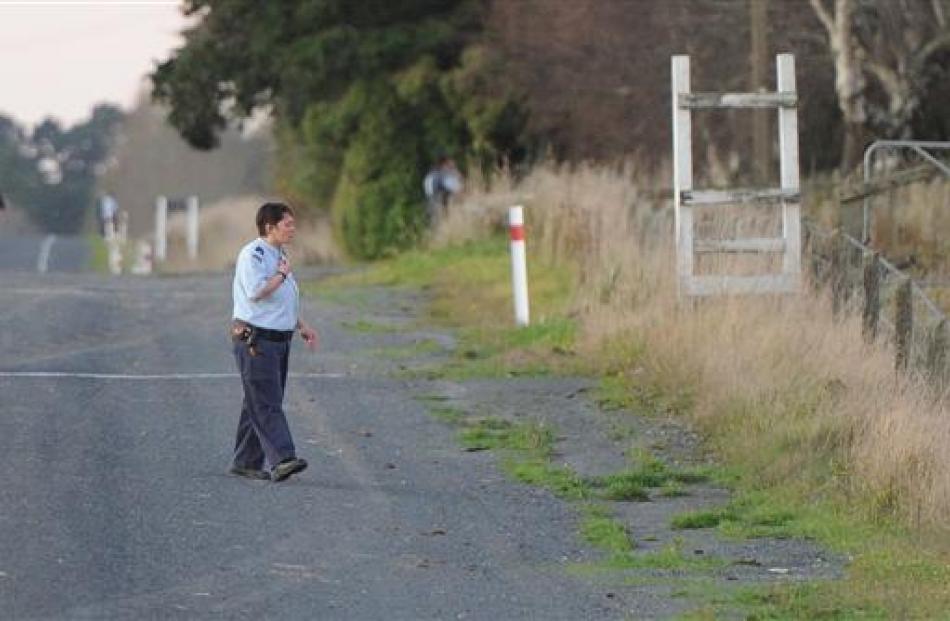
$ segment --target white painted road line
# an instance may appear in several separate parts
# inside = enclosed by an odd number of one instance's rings
[[[37,262],[37,271],[40,273],[46,273],[48,270],[48,266],[51,249],[56,239],[56,235],[51,234],[46,237],[41,244]]]
[[[238,379],[241,376],[237,373],[141,374],[115,374],[103,373],[26,371],[24,372],[0,372],[0,378],[26,378],[43,379],[50,378],[54,379],[65,378],[115,380],[145,381],[176,380]],[[322,378],[337,379],[347,377],[344,373],[289,373],[291,379],[309,379]]]

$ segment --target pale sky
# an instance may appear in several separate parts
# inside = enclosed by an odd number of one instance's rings
[[[178,33],[189,24],[180,12],[180,1],[151,1],[92,1],[0,0],[0,114],[11,116],[19,123],[28,127],[51,115],[68,126],[87,118],[94,104],[105,101],[117,104],[126,109],[133,105],[140,90],[143,77],[153,69],[156,60],[165,60],[172,49],[183,44]]]

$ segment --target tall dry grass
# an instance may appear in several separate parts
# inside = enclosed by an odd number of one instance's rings
[[[584,336],[582,346],[608,370],[626,375],[634,385],[648,386],[647,393],[666,395],[662,402],[685,411],[707,432],[719,453],[748,465],[762,486],[788,481],[808,498],[832,493],[876,515],[897,516],[908,523],[944,527],[950,514],[950,461],[946,457],[950,428],[946,400],[935,394],[921,378],[894,374],[892,353],[885,344],[865,345],[858,318],[833,319],[826,299],[804,292],[799,296],[718,298],[693,304],[677,299],[673,265],[671,204],[653,197],[653,183],[631,166],[621,170],[590,167],[560,168],[548,163],[519,180],[503,175],[493,186],[483,181],[472,185],[435,235],[435,243],[444,244],[480,235],[504,222],[504,207],[515,202],[525,204],[531,258],[577,271],[578,283],[575,305]],[[709,229],[725,232],[736,223]]]

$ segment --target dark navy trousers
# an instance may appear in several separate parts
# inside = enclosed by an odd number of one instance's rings
[[[257,356],[252,357],[245,342],[236,342],[233,347],[244,390],[244,399],[236,437],[233,465],[240,468],[263,469],[266,463],[271,467],[286,459],[295,457],[295,449],[282,404],[288,371],[290,342],[280,342],[258,339],[256,343]]]

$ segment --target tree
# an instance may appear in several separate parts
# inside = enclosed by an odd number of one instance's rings
[[[948,77],[942,70],[941,55],[950,50],[950,31],[947,26],[947,12],[950,6],[947,0],[834,0],[833,8],[823,0],[808,0],[825,29],[836,70],[836,89],[839,106],[845,119],[845,145],[841,163],[843,171],[850,171],[860,160],[868,130],[872,129],[889,138],[909,138],[912,133],[912,125],[936,77]]]
[[[472,164],[490,165],[521,150],[523,118],[513,97],[502,84],[478,79],[495,69],[491,55],[477,52],[484,4],[478,0],[363,0],[307,0],[299,2],[264,3],[253,0],[189,0],[185,10],[202,18],[186,35],[186,44],[153,73],[154,96],[170,107],[169,121],[196,148],[213,148],[229,118],[247,118],[255,109],[266,108],[276,117],[279,149],[278,164],[281,188],[309,204],[331,205],[348,250],[359,257],[376,257],[410,245],[421,230],[421,179],[427,166],[442,151],[469,156]]]
[[[114,129],[124,116],[116,106],[101,104],[93,109],[90,119],[66,129],[53,119],[45,120],[28,133],[16,125],[12,120],[0,117],[0,182],[11,201],[22,207],[32,221],[44,230],[59,233],[75,233],[81,229],[94,199],[94,189],[99,168],[110,152]]]

